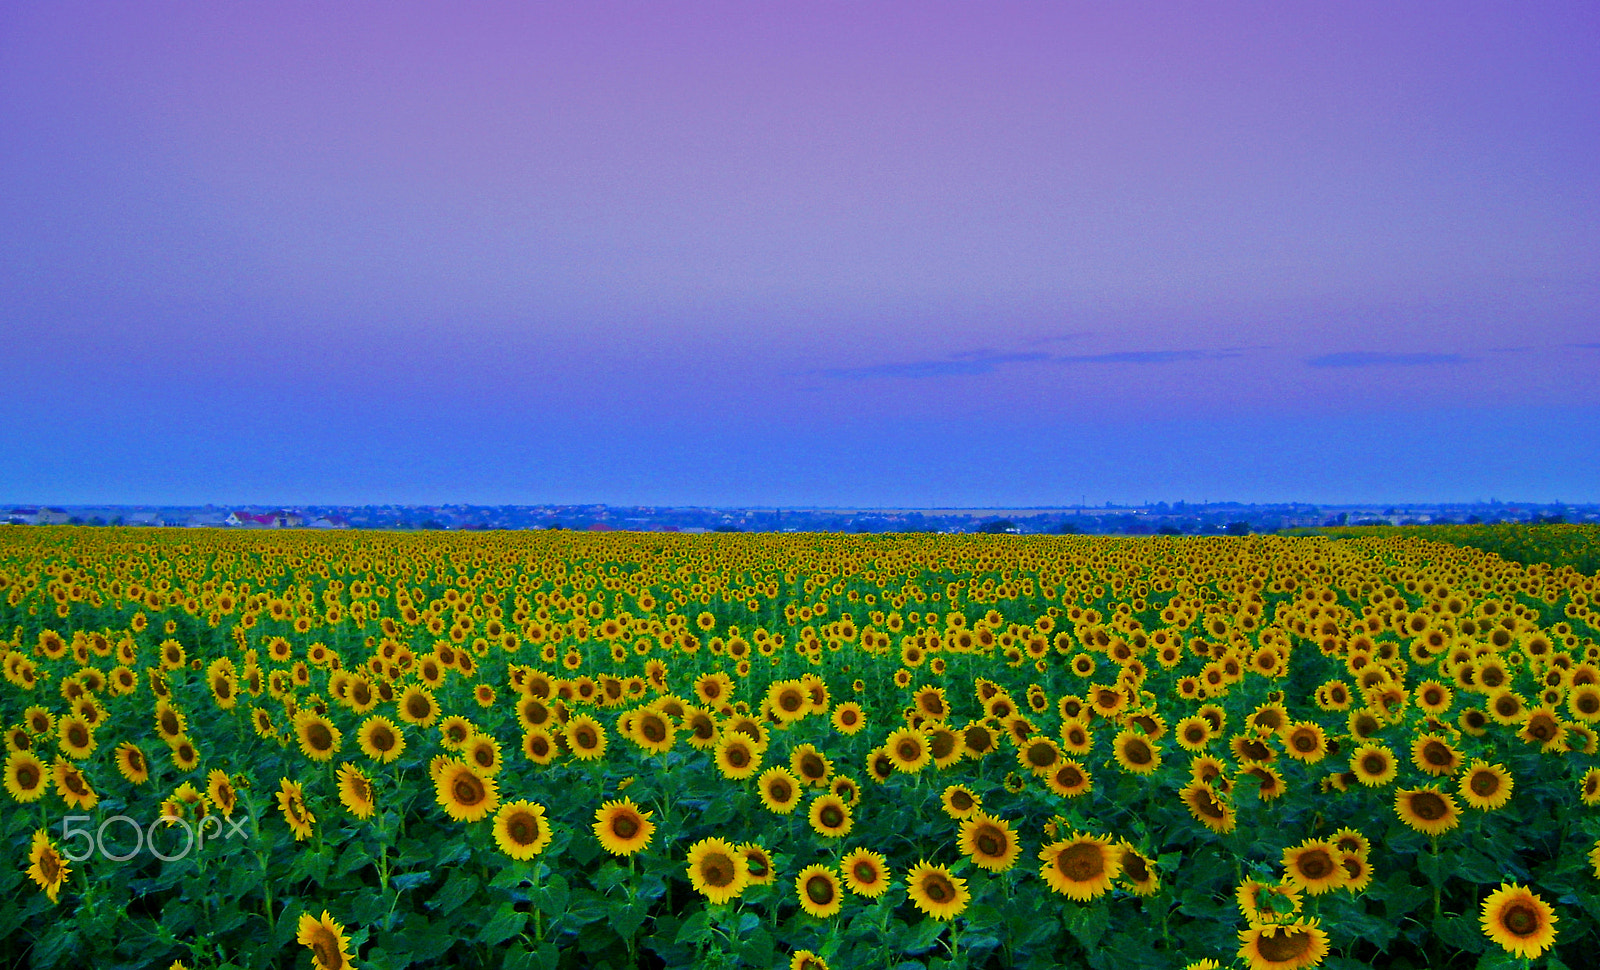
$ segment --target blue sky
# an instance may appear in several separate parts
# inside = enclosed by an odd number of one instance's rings
[[[0,451],[0,502],[410,502],[990,506],[1185,499],[1372,501],[1600,499],[1600,9],[1591,4],[1211,4],[596,4],[564,9],[398,5],[18,4],[0,10],[0,215],[0,368],[9,445]]]

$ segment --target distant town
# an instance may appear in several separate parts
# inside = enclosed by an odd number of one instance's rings
[[[1349,525],[1600,522],[1600,504],[1489,503],[1417,505],[1341,505],[1160,502],[1136,507],[1119,505],[980,509],[717,508],[589,505],[481,505],[258,506],[0,506],[0,523],[15,525],[57,525],[255,529],[490,530],[566,529],[588,531],[716,532],[975,533],[1047,534],[1202,535],[1243,534]]]

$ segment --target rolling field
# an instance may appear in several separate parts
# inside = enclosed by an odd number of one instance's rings
[[[0,724],[7,741],[0,833],[0,959],[5,966],[188,967],[1116,967],[1582,967],[1600,945],[1600,618],[1596,576],[1391,532],[1343,539],[303,532],[32,527],[0,530]]]

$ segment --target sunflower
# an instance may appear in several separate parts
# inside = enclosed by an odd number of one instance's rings
[[[847,735],[854,735],[865,727],[865,717],[861,706],[852,700],[838,704],[834,707],[831,719],[834,727],[839,731]]]
[[[1074,832],[1070,838],[1053,842],[1041,849],[1037,856],[1043,863],[1040,872],[1052,890],[1080,902],[1086,902],[1109,891],[1121,870],[1121,859],[1111,840]]]
[[[1318,965],[1329,951],[1326,933],[1321,929],[1318,920],[1298,919],[1291,923],[1266,923],[1252,926],[1238,933],[1241,944],[1237,956],[1246,962],[1250,970],[1294,970]]]
[[[1034,736],[1026,740],[1017,750],[1017,759],[1020,766],[1029,770],[1038,777],[1047,777],[1063,756],[1060,747],[1050,737]]]
[[[908,728],[892,732],[886,740],[884,747],[893,763],[895,769],[905,773],[916,773],[926,766],[932,758],[927,741],[922,733]]]
[[[835,777],[831,783],[829,790],[834,794],[844,800],[846,804],[853,808],[859,804],[860,798],[860,788],[852,778],[841,775]]]
[[[162,739],[169,742],[184,735],[187,727],[186,715],[164,699],[157,702],[154,713],[157,731]]]
[[[523,754],[530,761],[536,764],[545,765],[552,762],[556,753],[556,741],[548,732],[541,728],[527,730],[523,736],[522,747]]]
[[[650,820],[651,812],[640,812],[640,807],[626,797],[619,800],[606,801],[595,813],[593,829],[603,848],[616,856],[630,856],[648,846],[656,827]]]
[[[114,757],[119,773],[130,782],[136,785],[143,784],[149,777],[148,763],[142,750],[134,742],[123,742],[116,747]]]
[[[600,723],[588,715],[576,715],[568,721],[565,728],[565,738],[573,756],[581,760],[591,761],[600,759],[606,751],[608,740],[605,730]]]
[[[1302,905],[1300,890],[1291,883],[1283,882],[1275,885],[1247,878],[1236,889],[1235,898],[1242,915],[1252,925],[1290,920],[1300,913]]]
[[[302,785],[282,777],[277,798],[279,806],[297,841],[303,840],[312,834],[312,823],[316,822],[316,817],[305,804]]]
[[[833,764],[811,744],[801,744],[792,749],[790,757],[790,766],[793,771],[805,784],[816,787],[820,787],[826,784],[833,771]]]
[[[445,761],[435,780],[436,800],[452,818],[458,821],[472,822],[481,820],[498,806],[498,785],[494,779],[481,776],[469,764],[453,758]]]
[[[453,751],[460,751],[468,739],[474,734],[476,729],[470,720],[460,715],[450,715],[443,718],[439,723],[440,744],[447,749]]]
[[[1360,784],[1371,787],[1380,787],[1393,781],[1397,774],[1396,758],[1389,749],[1381,745],[1369,744],[1357,748],[1350,760],[1350,767]]]
[[[1579,780],[1578,786],[1580,800],[1586,805],[1591,806],[1600,805],[1600,768],[1590,768]]]
[[[1556,935],[1555,924],[1558,918],[1552,908],[1536,894],[1516,883],[1504,884],[1482,904],[1480,923],[1484,933],[1507,952],[1525,959],[1537,958],[1554,944]]]
[[[1092,778],[1087,768],[1074,759],[1063,759],[1046,778],[1047,785],[1055,793],[1063,797],[1076,797],[1092,790],[1093,784]]]
[[[53,765],[53,772],[56,791],[67,803],[69,807],[89,809],[98,804],[99,796],[79,769],[67,761],[58,757]]]
[[[1159,768],[1162,760],[1159,748],[1151,743],[1142,733],[1129,729],[1124,729],[1117,734],[1113,744],[1114,755],[1119,766],[1126,772],[1142,775],[1149,775]]]
[[[1119,845],[1121,869],[1120,882],[1130,891],[1139,896],[1151,896],[1160,889],[1160,877],[1155,870],[1153,861],[1145,856],[1128,843],[1124,842]]]
[[[1368,888],[1372,880],[1372,870],[1365,853],[1339,852],[1339,860],[1346,873],[1343,887],[1353,894],[1362,892]]]
[[[881,784],[886,783],[893,776],[895,769],[894,761],[887,751],[880,747],[869,752],[866,757],[868,774],[874,782]]]
[[[960,733],[965,758],[980,759],[996,750],[997,744],[995,733],[990,726],[982,722],[973,722],[961,729]]]
[[[749,875],[741,854],[735,846],[719,838],[708,838],[695,843],[688,851],[687,872],[694,889],[704,895],[711,904],[725,903],[740,895],[749,882]]]
[[[404,722],[423,727],[431,727],[439,717],[440,710],[437,702],[430,691],[420,685],[408,685],[397,700],[397,713]]]
[[[941,794],[941,805],[946,814],[955,819],[968,819],[981,808],[981,798],[966,787],[961,785],[949,785]]]
[[[817,863],[803,868],[796,878],[796,891],[804,911],[816,918],[823,919],[836,915],[842,908],[842,895],[839,877],[828,867]]]
[[[259,738],[277,740],[276,728],[272,721],[270,713],[259,707],[253,707],[251,711],[252,727]]]
[[[829,965],[822,957],[807,949],[794,951],[788,965],[788,970],[829,970]]]
[[[841,858],[840,867],[845,884],[853,894],[868,898],[877,898],[887,891],[889,883],[889,873],[887,861],[883,855],[865,848],[856,848]]]
[[[326,717],[313,711],[305,711],[296,716],[294,722],[300,749],[309,758],[315,761],[324,762],[329,761],[342,747],[342,734]]]
[[[675,728],[669,718],[659,711],[646,709],[638,712],[634,720],[631,738],[640,748],[649,753],[660,754],[670,750],[675,743]]]
[[[230,817],[237,806],[238,798],[231,779],[226,772],[216,768],[207,775],[207,795],[212,804],[217,808],[224,817]]]
[[[1062,724],[1060,733],[1062,746],[1066,752],[1074,754],[1086,754],[1091,751],[1093,743],[1093,733],[1084,723],[1076,719],[1069,719]]]
[[[1302,721],[1289,725],[1283,733],[1286,754],[1291,758],[1307,763],[1317,763],[1327,755],[1327,742],[1322,728],[1314,722]]]
[[[715,748],[715,761],[719,770],[723,777],[734,780],[740,780],[751,777],[759,770],[763,757],[762,753],[748,736],[738,731],[725,732]]]
[[[546,822],[545,808],[535,802],[519,800],[502,804],[496,813],[493,826],[495,842],[503,853],[515,860],[526,861],[541,853],[549,844],[552,833]]]
[[[1417,685],[1414,694],[1416,705],[1429,715],[1438,716],[1449,710],[1453,702],[1453,693],[1450,688],[1435,680],[1426,680]]]
[[[298,921],[297,941],[311,950],[316,970],[345,970],[351,966],[351,955],[348,951],[350,940],[345,934],[343,925],[333,919],[325,909],[320,918],[313,917],[310,913],[302,913]]]
[[[1461,808],[1456,807],[1456,800],[1435,786],[1424,786],[1424,788],[1401,789],[1395,793],[1395,812],[1405,824],[1427,836],[1438,836],[1461,824]]]
[[[405,749],[405,741],[397,725],[384,716],[374,716],[366,719],[358,730],[358,743],[364,754],[372,760],[385,764],[393,762]]]
[[[1524,719],[1527,709],[1527,702],[1517,693],[1507,688],[1501,688],[1491,693],[1487,701],[1488,714],[1497,723],[1508,726],[1518,724]]]
[[[50,840],[45,829],[37,829],[33,835],[29,855],[30,865],[26,873],[47,895],[53,904],[57,902],[60,890],[71,870],[62,854]]]
[[[371,780],[360,768],[349,762],[340,767],[337,774],[340,801],[353,816],[362,819],[370,818],[375,808],[375,797]]]
[[[775,873],[770,856],[764,848],[755,842],[746,842],[736,847],[745,861],[749,885],[769,885],[775,880]]]
[[[32,803],[46,794],[48,776],[46,766],[31,751],[14,751],[7,755],[4,772],[4,787],[13,800],[21,803]]]
[[[184,771],[191,771],[198,766],[200,758],[198,751],[187,737],[181,737],[169,743],[174,764]]]
[[[74,760],[81,760],[93,752],[97,745],[92,728],[87,720],[81,716],[75,714],[60,718],[57,726],[60,751]]]
[[[934,919],[944,921],[964,911],[970,899],[965,880],[954,876],[947,868],[920,861],[907,874],[906,880],[909,897],[915,906]]]
[[[978,810],[963,822],[959,828],[958,841],[960,850],[971,859],[975,865],[992,872],[1003,872],[1013,867],[1020,853],[1020,845],[1008,822]]]
[[[1188,751],[1197,753],[1203,750],[1211,740],[1211,730],[1209,722],[1196,714],[1184,718],[1178,724],[1175,731],[1179,745]]]
[[[462,747],[462,757],[481,774],[492,777],[499,773],[503,765],[499,745],[495,738],[490,735],[479,732],[475,732]]]
[[[808,820],[812,829],[825,838],[839,838],[849,833],[853,826],[853,817],[850,807],[838,796],[830,792],[820,795],[812,801],[808,814]]]
[[[786,767],[772,767],[763,772],[758,779],[757,785],[762,803],[768,810],[776,814],[785,815],[791,813],[799,804],[801,787],[800,782]]]
[[[1257,794],[1260,801],[1271,801],[1281,796],[1285,790],[1282,776],[1271,764],[1261,764],[1247,761],[1240,765],[1238,776],[1248,776],[1257,779],[1259,783]]]
[[[929,721],[944,721],[949,715],[949,709],[944,689],[940,687],[929,685],[925,685],[917,690],[913,697],[913,703],[917,710],[925,716]]]
[[[1282,857],[1286,880],[1310,895],[1320,895],[1342,887],[1346,871],[1338,863],[1338,852],[1329,842],[1318,839],[1308,839],[1297,845],[1284,850]]]

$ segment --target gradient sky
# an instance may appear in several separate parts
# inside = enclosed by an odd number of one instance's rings
[[[580,503],[705,505],[1003,506],[1155,501],[1600,501],[1600,4],[1582,3],[933,3],[231,4],[12,2],[0,12],[0,503]]]

